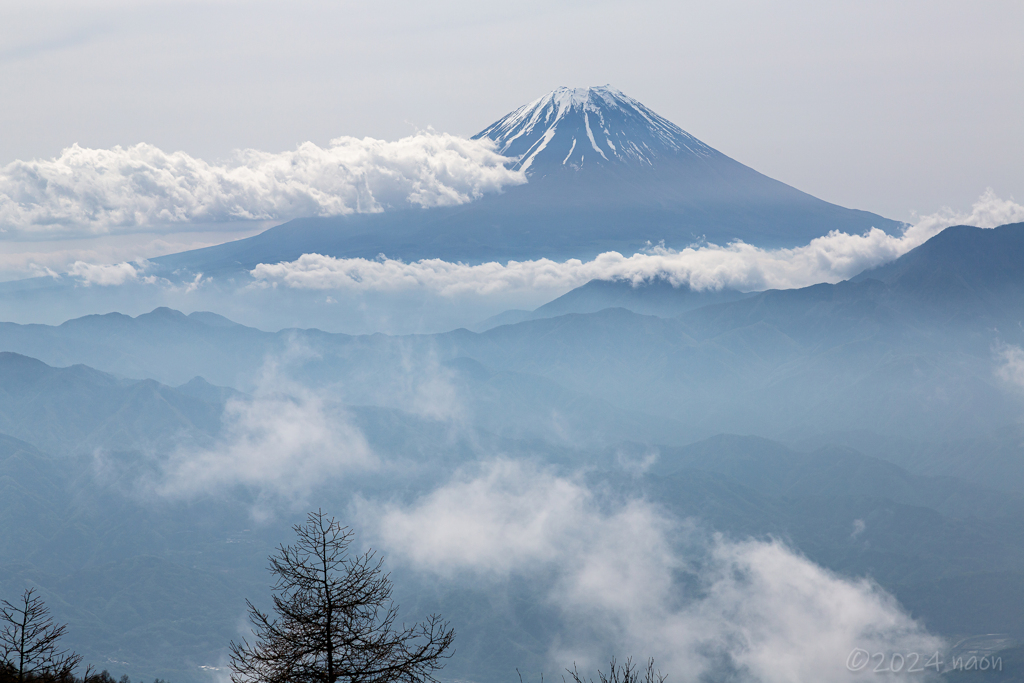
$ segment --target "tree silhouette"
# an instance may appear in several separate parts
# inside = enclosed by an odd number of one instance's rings
[[[27,678],[49,680],[65,680],[72,677],[74,669],[80,664],[82,657],[74,653],[59,648],[58,642],[66,630],[66,625],[53,623],[48,609],[32,587],[25,590],[20,601],[13,604],[4,599],[0,605],[0,654],[3,663],[18,683],[23,683]]]
[[[269,559],[269,569],[276,577],[272,597],[277,618],[273,619],[247,601],[256,642],[250,646],[246,640],[230,643],[232,679],[235,683],[334,683],[339,680],[362,683],[425,683],[437,681],[432,674],[442,668],[454,638],[454,632],[437,614],[410,627],[396,627],[398,608],[391,600],[392,586],[389,575],[382,572],[383,563],[372,550],[352,557],[347,553],[354,533],[319,510],[308,515],[306,524],[293,527],[298,538],[294,545],[282,545]]]
[[[632,657],[627,659],[624,665],[618,665],[616,659],[612,658],[610,662],[609,671],[607,675],[598,670],[598,678],[600,683],[664,683],[668,676],[655,671],[653,658],[649,659],[645,668],[640,670],[632,661]],[[573,669],[566,669],[571,679],[571,683],[595,683],[593,679],[588,679],[580,673],[574,663]]]

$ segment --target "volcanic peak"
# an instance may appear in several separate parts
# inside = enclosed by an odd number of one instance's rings
[[[475,136],[494,140],[500,153],[516,159],[514,167],[532,174],[540,169],[546,172],[558,166],[580,169],[586,164],[608,165],[620,163],[651,166],[659,158],[683,154],[701,158],[713,156],[719,153],[641,103],[609,85],[584,88],[560,87],[510,113]]]

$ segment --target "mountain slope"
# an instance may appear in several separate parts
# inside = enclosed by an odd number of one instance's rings
[[[481,322],[472,328],[476,331],[484,331],[502,325],[553,317],[574,313],[593,313],[609,308],[624,308],[635,313],[665,317],[673,317],[688,311],[713,304],[738,300],[753,295],[729,289],[696,291],[685,285],[676,287],[666,280],[661,278],[634,284],[627,281],[592,280],[543,305],[532,311],[520,310],[509,310]]]
[[[380,254],[407,260],[431,258],[477,262],[512,259],[590,257],[610,249],[631,254],[651,242],[679,248],[704,238],[717,244],[739,239],[765,247],[799,245],[835,229],[858,234],[873,226],[894,233],[901,225],[876,215],[835,206],[765,176],[720,153],[616,89],[607,86],[575,89],[561,88],[505,116],[474,137],[491,139],[513,166],[524,169],[529,182],[462,206],[295,220],[248,239],[153,260],[168,274],[180,269],[211,274],[251,269],[257,264],[293,260],[305,252],[342,257],[376,258]]]
[[[1021,268],[1021,256],[1024,252],[1024,223],[1015,223],[994,229],[960,226],[947,228],[924,244],[892,262],[860,274],[853,281],[861,282],[873,279],[883,282],[896,294],[914,303],[922,312],[999,319],[1009,312],[1024,306],[1024,275]]]
[[[1021,337],[1017,323],[1024,311],[1024,271],[1019,267],[1024,255],[1024,222],[987,229],[965,226],[950,227],[890,264],[864,272],[844,283],[816,285],[800,289],[764,291],[737,302],[707,307],[684,315],[689,330],[700,338],[759,323],[770,324],[807,343],[820,344],[884,328],[894,335],[912,326],[943,326],[944,335],[929,340],[940,345],[952,334],[958,338],[973,338],[987,350],[992,338],[987,332],[998,330],[1005,341],[1014,341]]]
[[[206,441],[219,431],[223,401],[209,402],[150,380],[124,380],[83,365],[60,368],[52,367],[38,360],[14,353],[0,351],[0,433],[6,433],[53,453],[86,452],[98,447],[124,450],[159,445],[164,447],[182,441]]]

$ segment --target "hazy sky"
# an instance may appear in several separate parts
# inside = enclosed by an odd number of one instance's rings
[[[1004,197],[1024,198],[1024,4],[1018,0],[975,2],[630,2],[422,2],[387,0],[372,2],[11,2],[0,3],[0,163],[54,155],[72,143],[101,148],[145,142],[212,160],[244,147],[281,152],[309,139],[321,145],[339,134],[394,139],[425,127],[462,135],[473,134],[508,111],[560,85],[613,84],[719,150],[767,174],[827,200],[905,220],[947,206],[966,209],[988,186]]]

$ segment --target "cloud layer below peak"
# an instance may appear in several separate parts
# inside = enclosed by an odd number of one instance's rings
[[[740,242],[724,245],[709,244],[677,250],[656,248],[629,256],[609,251],[588,262],[572,259],[560,263],[547,259],[503,263],[493,262],[473,266],[430,258],[410,263],[389,259],[334,258],[317,254],[305,254],[295,261],[258,265],[251,273],[260,284],[302,289],[385,291],[423,289],[447,296],[544,291],[557,295],[593,280],[623,280],[637,284],[659,278],[697,290],[729,288],[744,291],[797,288],[824,282],[838,282],[890,261],[915,248],[951,225],[964,224],[987,228],[1024,220],[1024,206],[1001,198],[988,189],[967,214],[946,210],[924,217],[898,237],[875,228],[859,236],[833,231],[801,247],[782,249],[764,249]]]
[[[8,235],[35,238],[131,232],[169,224],[242,220],[284,220],[301,216],[337,215],[402,208],[458,205],[507,186],[526,182],[523,174],[505,168],[506,158],[493,151],[490,141],[470,140],[447,134],[423,132],[391,142],[367,138],[339,137],[323,148],[308,141],[292,151],[275,153],[244,149],[224,164],[211,163],[179,151],[170,153],[144,143],[125,148],[91,149],[72,144],[55,159],[12,162],[0,169],[0,228]]]

